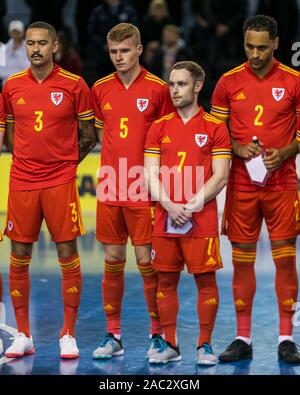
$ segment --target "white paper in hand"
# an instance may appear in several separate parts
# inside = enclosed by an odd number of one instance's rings
[[[270,174],[266,168],[261,154],[257,156],[255,156],[255,157],[245,161],[245,165],[247,169],[250,178],[253,184],[255,184],[263,186],[265,185],[269,175]]]
[[[172,224],[173,221],[172,220],[170,216],[168,214],[166,228],[166,233],[179,234],[187,234],[193,227],[193,223],[190,221],[189,221],[184,225],[181,227],[174,227]]]

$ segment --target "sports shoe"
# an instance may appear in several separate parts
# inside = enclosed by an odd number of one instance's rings
[[[150,339],[150,346],[147,352],[147,359],[151,358],[154,354],[158,352],[164,347],[164,343],[165,343],[161,335],[159,334],[153,334],[151,338]]]
[[[115,338],[113,334],[108,332],[105,336],[104,340],[100,343],[100,345],[93,353],[93,358],[98,359],[105,359],[112,358],[112,356],[119,356],[124,354],[124,350],[120,339]]]
[[[25,355],[32,354],[36,351],[35,350],[33,343],[32,337],[28,338],[23,332],[18,332],[15,337],[12,338],[13,341],[11,345],[6,351],[5,356],[8,358],[15,358],[22,357]]]
[[[252,359],[253,350],[252,349],[252,344],[248,345],[247,343],[240,339],[235,339],[226,349],[224,352],[219,355],[219,360],[222,362],[233,362],[246,359]]]
[[[64,359],[74,359],[79,357],[79,350],[76,343],[76,339],[68,334],[66,334],[59,340],[60,352],[60,357]]]
[[[217,358],[214,354],[211,345],[208,343],[203,343],[201,347],[200,345],[197,349],[197,364],[200,365],[213,365],[217,364]]]
[[[284,340],[286,341],[281,342],[278,347],[278,356],[279,360],[282,360],[287,363],[296,363],[294,364],[300,363],[300,357],[299,346],[295,343],[294,342],[289,340]]]
[[[181,360],[181,357],[180,352],[178,347],[176,347],[172,346],[169,342],[164,341],[161,347],[158,352],[154,353],[149,359],[149,363],[162,364],[166,364],[169,362],[176,362]]]

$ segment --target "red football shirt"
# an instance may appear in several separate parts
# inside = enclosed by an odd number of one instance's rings
[[[160,158],[160,179],[171,200],[178,203],[186,203],[212,175],[212,160],[219,158],[231,158],[231,151],[230,138],[226,125],[200,108],[199,112],[185,124],[177,113],[172,113],[154,122],[148,133],[145,145],[145,156],[156,156]],[[202,211],[193,213],[194,228],[188,235],[192,237],[214,237],[218,235],[218,218],[216,198],[206,203]],[[160,204],[156,204],[155,221],[153,236],[174,237],[174,235],[165,233],[165,226],[167,214]],[[174,173],[170,178],[166,177],[163,168],[172,169]],[[201,170],[198,174],[196,169]],[[176,237],[184,237],[182,235]]]
[[[140,73],[127,90],[116,72],[109,75],[97,81],[92,88],[95,114],[95,126],[103,129],[103,136],[101,158],[101,166],[99,176],[98,199],[103,202],[114,205],[139,206],[150,204],[147,195],[143,195],[144,201],[141,197],[143,166],[143,150],[147,132],[151,124],[157,119],[174,110],[167,84],[157,77],[142,68]]]
[[[229,123],[230,133],[233,139],[242,144],[246,144],[252,141],[252,137],[256,136],[264,144],[264,148],[281,148],[292,142],[296,136],[296,113],[300,108],[300,73],[274,60],[273,67],[263,79],[258,78],[251,69],[247,62],[226,73],[220,79],[213,93],[211,114],[220,116],[226,120],[229,116]],[[229,182],[236,190],[247,191],[254,191],[263,188],[267,190],[276,190],[297,189],[297,180],[295,168],[295,158],[291,158],[283,162],[278,170],[273,171],[267,182],[266,186],[263,187],[252,185],[243,160],[237,156],[233,156]]]
[[[0,94],[0,133],[3,132],[5,132],[5,119],[4,104],[3,97],[1,93]]]
[[[69,182],[75,178],[79,155],[78,144],[78,120],[89,120],[94,118],[92,107],[90,90],[82,78],[55,66],[52,72],[43,82],[39,83],[33,76],[30,68],[9,77],[5,84],[3,91],[6,117],[6,122],[14,122],[14,147],[13,160],[10,177],[10,190],[30,190],[50,187]]]

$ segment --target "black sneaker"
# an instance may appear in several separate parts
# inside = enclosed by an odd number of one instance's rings
[[[283,361],[287,363],[291,363],[298,364],[300,363],[300,357],[299,346],[295,343],[294,342],[289,340],[284,340],[286,341],[281,342],[278,347],[278,359]]]
[[[252,344],[248,345],[247,343],[240,339],[236,339],[230,344],[224,352],[219,355],[219,360],[222,362],[233,362],[246,359],[252,359],[252,355],[253,351],[252,348]]]

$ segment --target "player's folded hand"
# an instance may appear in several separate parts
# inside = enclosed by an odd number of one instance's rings
[[[273,171],[279,168],[283,160],[284,159],[282,155],[281,150],[273,148],[270,148],[266,150],[266,155],[264,158],[264,163],[268,171]]]
[[[234,153],[238,156],[243,159],[250,159],[250,158],[255,156],[262,152],[262,147],[259,145],[252,142],[249,143],[245,145],[240,144],[236,142],[232,142],[233,150]]]
[[[180,227],[184,225],[191,219],[192,215],[192,213],[188,211],[186,211],[184,205],[171,202],[169,202],[167,209],[168,213],[171,218],[173,222],[173,226],[176,227]]]

